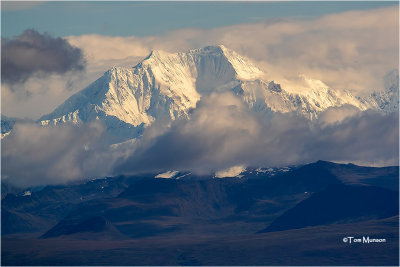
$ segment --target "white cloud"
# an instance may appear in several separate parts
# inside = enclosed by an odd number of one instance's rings
[[[360,111],[359,109],[351,105],[342,105],[344,106],[336,107],[331,107],[327,109],[320,114],[319,115],[319,119],[322,124],[332,124],[341,122],[345,119],[356,115],[359,115]]]
[[[85,53],[86,59],[92,68],[102,68],[102,71],[105,71],[116,63],[119,66],[134,66],[141,59],[149,54],[151,50],[146,45],[142,38],[130,37],[119,37],[103,36],[95,34],[90,35],[76,36],[69,36],[67,38],[71,45],[81,48]]]
[[[58,75],[56,74],[50,75],[45,78],[35,75],[30,78],[24,83],[11,85],[2,84],[1,97],[2,113],[15,117],[37,119],[43,115],[52,112],[57,106],[61,104],[70,96],[86,86],[95,80],[100,73],[95,73],[96,78],[90,72],[84,72],[78,74],[78,73],[63,75]],[[12,87],[18,87],[17,91]]]

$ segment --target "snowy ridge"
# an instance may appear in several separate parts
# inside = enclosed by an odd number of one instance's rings
[[[41,125],[52,125],[62,123],[72,123],[77,124],[100,120],[104,122],[109,133],[119,137],[121,141],[139,137],[144,129],[158,119],[163,118],[174,120],[179,117],[189,117],[189,110],[195,107],[200,98],[212,92],[230,91],[242,98],[252,110],[263,112],[296,112],[312,120],[318,117],[319,113],[330,107],[338,107],[348,103],[361,110],[372,109],[391,111],[398,109],[398,76],[397,72],[386,78],[385,90],[374,94],[367,98],[356,97],[347,92],[343,93],[329,87],[321,81],[302,76],[299,78],[307,85],[308,89],[303,91],[293,92],[281,87],[276,81],[265,81],[263,72],[249,60],[221,45],[191,50],[185,53],[169,53],[162,51],[154,51],[146,58],[133,68],[114,67],[109,70],[100,78],[83,90],[72,96],[50,114],[43,116],[40,120]]]
[[[370,98],[372,99],[371,102],[376,103],[376,108],[380,109],[387,112],[391,112],[398,111],[399,107],[399,75],[398,70],[394,70],[387,74],[384,80],[384,91],[379,91],[372,94]]]
[[[2,139],[9,134],[13,127],[16,121],[17,120],[6,116],[2,114],[1,115],[1,139]]]

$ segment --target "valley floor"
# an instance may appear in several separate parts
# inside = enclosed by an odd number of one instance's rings
[[[399,235],[398,228],[399,216],[379,220],[372,220],[360,223],[340,224],[325,226],[317,226],[294,230],[276,232],[241,235],[196,236],[195,238],[182,235],[171,234],[161,237],[109,241],[91,240],[79,240],[59,238],[41,239],[14,239],[6,238],[2,239],[2,265],[140,265],[251,265],[255,266],[264,265],[347,265],[398,266]],[[344,243],[343,238],[349,236],[362,237],[386,238],[386,243]]]

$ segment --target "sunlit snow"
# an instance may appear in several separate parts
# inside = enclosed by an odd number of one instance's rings
[[[245,172],[246,167],[242,165],[238,165],[240,166],[234,166],[224,170],[218,171],[215,173],[215,177],[219,178],[232,177],[237,177],[241,178],[239,176],[244,170]]]
[[[162,173],[155,176],[155,178],[166,178],[164,179],[172,178],[178,174],[178,171],[168,171],[163,173]]]

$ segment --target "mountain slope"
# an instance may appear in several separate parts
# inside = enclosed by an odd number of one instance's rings
[[[287,211],[261,232],[281,231],[319,225],[326,225],[334,223],[339,223],[377,219],[388,218],[399,214],[398,196],[398,192],[378,187],[369,186],[331,185],[324,190],[314,194],[309,198],[301,202],[293,208]]]

